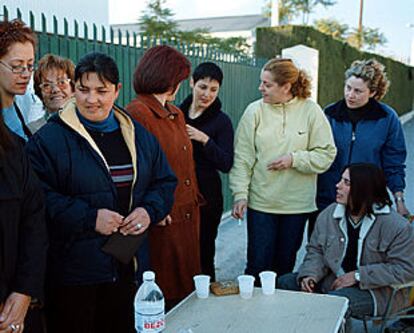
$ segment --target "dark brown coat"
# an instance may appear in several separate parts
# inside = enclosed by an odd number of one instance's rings
[[[192,145],[185,128],[185,120],[181,111],[174,106],[167,103],[165,107],[152,95],[140,95],[126,107],[131,116],[157,137],[178,180],[178,185],[175,192],[175,201],[171,213],[172,223],[165,227],[153,225],[149,233],[151,267],[156,273],[156,280],[163,292],[166,300],[176,300],[184,297],[194,290],[192,277],[200,273],[199,234],[199,197],[193,157]]]

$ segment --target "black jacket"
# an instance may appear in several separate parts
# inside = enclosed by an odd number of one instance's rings
[[[44,213],[44,203],[42,190],[32,170],[23,148],[23,144],[21,139],[13,135],[14,146],[0,157],[0,303],[4,302],[11,292],[18,292],[42,300],[47,246],[47,237]]]
[[[101,248],[109,237],[95,232],[97,210],[103,208],[118,212],[117,192],[104,159],[96,145],[78,119],[74,103],[68,103],[63,111],[49,119],[48,123],[33,136],[26,146],[34,168],[40,179],[46,194],[48,228],[50,241],[48,268],[48,275],[57,285],[84,285],[115,281],[118,277],[117,263],[110,255],[103,252]],[[153,223],[160,221],[170,212],[173,202],[176,179],[156,138],[119,108],[115,108],[115,115],[119,121],[124,138],[131,154],[134,171],[134,179],[131,197],[131,211],[137,207],[145,207]]]
[[[205,110],[200,116],[195,119],[190,119],[188,113],[192,102],[193,96],[189,95],[180,106],[185,116],[186,123],[198,129],[206,134],[210,137],[209,141],[204,146],[199,142],[192,140],[193,148],[193,154],[196,166],[196,170],[200,191],[206,200],[210,201],[218,196],[221,196],[221,184],[219,172],[228,173],[233,165],[234,152],[233,148],[234,134],[233,126],[229,117],[221,111],[221,101],[217,98],[210,107]]]

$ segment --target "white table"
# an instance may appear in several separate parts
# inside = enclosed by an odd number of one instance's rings
[[[181,329],[191,329],[193,333],[218,333],[222,332],[231,333],[265,333],[269,332],[286,333],[334,333],[339,331],[348,306],[348,300],[342,297],[277,290],[274,295],[268,296],[263,295],[260,288],[255,288],[253,297],[246,301],[238,295],[224,296],[218,297],[211,294],[208,299],[198,299],[194,293],[191,294],[166,315],[166,328],[165,333],[176,333]]]

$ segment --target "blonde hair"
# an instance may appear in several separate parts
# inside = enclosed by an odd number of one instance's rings
[[[370,59],[368,60],[357,60],[352,63],[350,67],[346,70],[345,75],[345,79],[348,80],[352,76],[362,79],[368,86],[370,92],[375,92],[374,98],[377,100],[381,100],[387,92],[390,84],[385,72],[385,66],[381,64],[381,63],[374,59]]]
[[[304,71],[297,68],[291,59],[273,58],[266,63],[263,68],[263,71],[269,71],[272,75],[274,81],[280,86],[281,86],[287,83],[291,84],[291,92],[294,97],[305,99],[311,96],[311,84],[309,76]]]

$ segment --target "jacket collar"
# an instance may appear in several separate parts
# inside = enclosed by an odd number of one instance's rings
[[[346,105],[345,98],[339,101],[326,107],[325,113],[332,118],[336,119],[338,121],[351,122],[348,113],[348,108]],[[376,120],[387,117],[387,113],[379,102],[372,98],[370,98],[367,106],[368,106],[363,115],[362,120]]]
[[[58,111],[58,117],[68,126],[84,138],[92,147],[101,158],[109,171],[109,166],[104,156],[91,136],[79,119],[76,112],[76,107],[75,100],[71,99],[64,107],[62,110]],[[114,114],[119,123],[122,134],[131,156],[134,173],[133,184],[135,184],[137,173],[136,167],[137,158],[135,140],[135,127],[131,119],[124,110],[114,104]]]
[[[299,101],[298,97],[297,97],[292,98],[292,99],[285,103],[273,103],[275,104],[264,103],[262,98],[262,103],[265,104],[267,104],[272,107],[277,108],[281,108],[295,104]]]
[[[337,204],[333,213],[333,217],[336,219],[340,219],[345,217],[346,213],[346,209],[345,205],[341,204]],[[373,211],[375,215],[382,215],[389,214],[391,211],[390,207],[387,205],[381,208],[377,205],[374,205],[373,207]],[[370,219],[376,219],[370,216],[365,216]]]
[[[177,109],[171,105],[172,104],[166,103],[164,107],[152,94],[138,94],[137,96],[137,100],[143,103],[149,107],[153,113],[154,113],[160,118],[166,118],[172,114],[176,115],[177,113]]]
[[[190,122],[194,124],[207,122],[207,120],[212,118],[216,116],[221,110],[222,104],[218,97],[217,97],[211,105],[198,117],[192,120],[189,116],[189,110],[191,106],[193,100],[193,96],[191,93],[180,105],[179,107],[183,112],[185,116],[186,120],[186,122]]]

